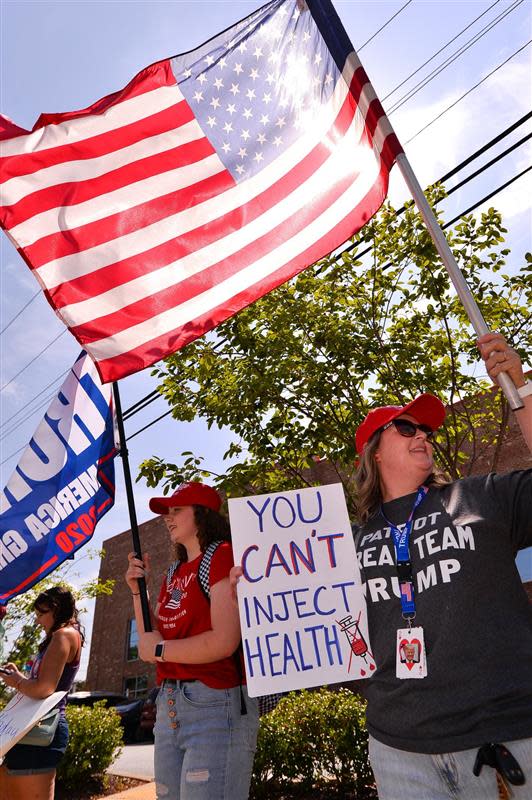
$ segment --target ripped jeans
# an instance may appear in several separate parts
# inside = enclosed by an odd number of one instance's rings
[[[243,691],[248,713],[241,716],[239,687],[228,689],[213,689],[198,681],[164,681],[157,698],[157,713],[154,731],[155,739],[155,775],[157,800],[244,800],[248,798],[258,727],[258,708],[256,699],[248,698],[245,686]]]

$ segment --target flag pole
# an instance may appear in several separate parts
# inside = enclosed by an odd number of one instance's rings
[[[134,550],[138,559],[142,558],[140,538],[136,513],[127,447],[118,384],[117,380],[113,384],[113,392],[119,437],[120,445],[120,455],[122,459],[126,492]],[[150,612],[147,593],[146,581],[143,577],[138,579],[140,598],[144,628],[144,632],[150,632],[152,629]]]
[[[421,187],[404,152],[396,155],[396,162],[402,174],[441,258],[447,270],[474,329],[478,336],[488,333],[489,329],[463,275],[456,261],[443,231],[425,196]],[[506,373],[500,373],[496,378],[507,399],[512,410],[523,408],[524,404],[513,382]]]

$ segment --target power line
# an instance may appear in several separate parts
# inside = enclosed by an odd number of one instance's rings
[[[469,213],[477,208],[496,194],[505,189],[531,170],[532,166],[529,166],[503,184],[498,187],[464,211],[441,227],[445,229],[453,224],[462,217]]]
[[[27,446],[27,443],[12,453],[2,461],[0,463],[0,467],[12,458],[24,450]]]
[[[126,442],[130,440],[146,430],[159,421],[170,414],[171,414],[173,409],[170,409],[164,413],[157,418],[126,438]]]
[[[383,103],[397,91],[406,83],[432,61],[450,45],[455,41],[496,5],[502,0],[495,0],[486,10],[479,15],[453,37],[427,60],[409,75],[387,94],[383,97],[381,102]]]
[[[516,142],[508,148],[500,153],[495,157],[447,191],[447,196],[449,196],[479,175],[487,169],[492,166],[504,157],[519,147],[531,138],[532,138],[532,133],[529,133]],[[500,187],[501,189],[505,187]]]
[[[140,407],[134,409],[132,412],[127,415],[124,414],[124,421],[135,415],[137,413],[144,410],[155,401],[162,396],[156,389],[155,391],[143,398],[136,404]]]
[[[44,353],[52,345],[66,332],[67,328],[65,328],[51,341],[29,362],[5,384],[0,388],[0,392],[4,391],[12,382]]]
[[[156,398],[161,396],[157,389],[153,391],[135,403],[126,410],[123,414],[124,421],[128,416],[131,416],[139,410],[142,410],[148,403],[144,401],[153,402]],[[142,405],[142,408],[138,408],[138,407]]]
[[[471,39],[463,45],[417,84],[405,93],[386,113],[390,115],[396,111],[406,103],[466,52],[520,5],[525,1],[523,0],[515,0],[514,5],[504,11]]]
[[[154,390],[131,406],[123,415],[124,421],[135,414],[143,410],[154,401],[162,396],[158,390]],[[2,441],[24,424],[28,420],[48,404],[52,398],[57,394],[55,390],[43,401],[33,409],[0,437],[0,441]],[[36,396],[28,403],[8,420],[3,424],[5,425],[38,397]],[[42,394],[55,381],[53,381],[38,394]],[[71,370],[66,370],[59,378],[68,373]],[[14,455],[13,453],[9,458]]]
[[[33,398],[20,408],[10,417],[2,423],[1,422],[0,428],[4,428],[8,423],[16,417],[24,410],[30,405],[42,394],[50,387],[69,372],[70,370],[69,368],[62,373],[50,382],[42,389],[38,393],[32,397]],[[28,417],[24,418],[27,419]]]
[[[408,0],[404,5],[383,24],[380,28],[361,45],[356,47],[356,51],[359,52],[365,47],[374,39],[412,2],[412,0]]]
[[[4,432],[0,438],[0,441],[3,441],[10,435],[14,432],[28,420],[43,408],[44,408],[49,404],[51,400],[57,393],[56,390],[49,395],[42,401],[30,412],[24,417],[16,423],[8,430]]]
[[[139,411],[143,410],[154,401],[162,396],[158,390],[154,390],[149,394],[139,400],[123,413],[123,419],[125,420]],[[44,407],[56,393],[55,390],[25,416],[0,436],[0,441],[2,441],[21,426],[25,422]],[[0,428],[5,428],[9,422],[13,420],[35,401],[38,396],[42,394],[51,386],[71,370],[65,370],[45,387],[27,403],[1,424]]]
[[[489,149],[502,140],[519,127],[532,118],[532,112],[528,112],[507,128],[480,148],[475,152],[464,160],[458,165],[441,177],[438,182],[443,183],[454,175]]]
[[[460,97],[428,123],[409,139],[404,144],[408,144],[424,131],[467,96],[512,59],[532,43],[532,38],[506,59]]]
[[[532,112],[529,112],[484,145],[443,176],[433,183],[443,183],[472,162],[527,121],[532,117]],[[466,178],[460,184],[460,188],[490,166],[502,158],[507,153],[504,151],[485,165],[482,168]],[[338,254],[338,258],[356,248],[360,242],[351,244],[345,248]],[[404,205],[395,212],[394,216],[399,216],[406,210],[406,206]],[[371,245],[357,255],[360,257],[371,251]],[[447,192],[447,196],[455,191],[457,187],[453,187]],[[530,137],[522,137],[525,140]]]
[[[23,312],[40,294],[42,291],[38,290],[15,315],[0,331],[0,337],[11,325]]]
[[[503,190],[516,181],[532,168],[532,166],[519,173],[508,181],[498,187],[464,211],[460,212],[455,218],[441,226],[443,231],[466,214],[474,210],[491,197]],[[351,251],[356,247],[356,243],[350,245],[336,255],[336,259],[340,258],[343,254]],[[357,254],[358,258],[362,257],[371,251],[373,247],[369,246]],[[395,218],[406,210],[406,205],[394,213]],[[469,176],[462,182],[462,186],[466,183],[473,177],[483,170],[479,170],[473,176]],[[452,188],[447,194],[448,197],[456,188]],[[386,266],[391,266],[391,262]],[[531,138],[528,135],[526,139]]]

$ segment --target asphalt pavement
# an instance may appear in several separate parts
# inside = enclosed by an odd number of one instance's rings
[[[147,744],[141,743],[139,744],[131,744],[125,745],[121,754],[109,768],[107,771],[111,774],[143,780],[150,781],[154,781],[154,747],[153,743]]]

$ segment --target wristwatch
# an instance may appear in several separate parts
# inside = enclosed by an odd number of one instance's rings
[[[155,658],[158,661],[164,661],[164,650],[165,642],[160,642],[156,644],[154,652]]]
[[[526,381],[526,383],[522,386],[517,389],[518,393],[522,399],[532,394],[532,382],[530,381]]]

